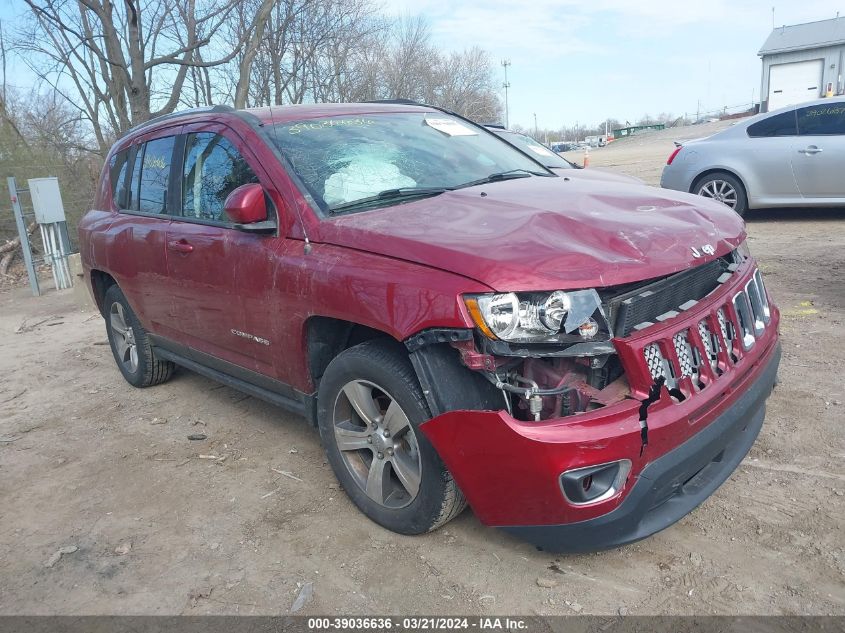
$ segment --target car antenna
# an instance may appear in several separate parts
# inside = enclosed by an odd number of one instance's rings
[[[312,249],[312,245],[308,236],[305,224],[302,217],[300,209],[298,204],[295,204],[295,210],[304,238],[304,254],[307,255],[311,253]],[[274,136],[276,133],[276,125],[274,113],[274,106],[270,104],[269,108],[273,131],[272,132]]]

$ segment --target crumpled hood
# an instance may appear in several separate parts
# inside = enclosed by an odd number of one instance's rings
[[[631,184],[559,178],[530,177],[451,191],[434,197],[375,210],[359,212],[321,222],[314,240],[367,251],[448,271],[476,280],[497,291],[570,289],[612,286],[662,276],[698,265],[732,250],[745,238],[744,223],[731,209],[717,202],[689,194]],[[702,247],[709,244],[715,248],[714,255],[703,254]],[[703,256],[694,257],[693,248]]]

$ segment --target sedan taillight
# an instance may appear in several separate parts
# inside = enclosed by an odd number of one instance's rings
[[[678,154],[683,148],[683,146],[678,146],[670,155],[667,161],[666,165],[671,165],[673,161]]]

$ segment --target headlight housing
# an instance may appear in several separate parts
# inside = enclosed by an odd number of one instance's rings
[[[735,250],[735,260],[740,263],[751,256],[750,249],[746,238]]]
[[[572,343],[610,340],[612,334],[598,294],[593,288],[588,290],[523,293],[501,293],[464,296],[464,301],[475,324],[487,338],[514,343]]]

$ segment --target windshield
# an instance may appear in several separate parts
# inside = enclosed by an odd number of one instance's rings
[[[494,132],[510,143],[522,150],[536,156],[539,161],[549,168],[574,168],[571,164],[550,149],[529,136],[520,133],[503,130]]]
[[[419,112],[338,116],[296,121],[275,125],[274,140],[308,190],[322,208],[330,212],[359,208],[358,200],[369,206],[395,204],[400,197],[410,199],[414,196],[436,195],[446,190],[513,177],[549,176],[542,167],[487,132],[459,119],[440,112]]]

